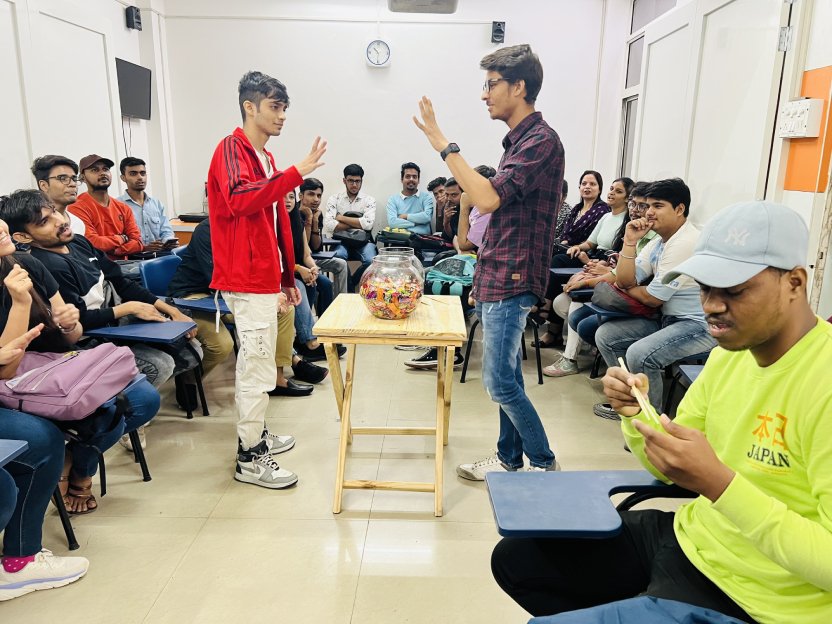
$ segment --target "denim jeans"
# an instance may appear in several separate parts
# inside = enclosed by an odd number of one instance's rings
[[[114,429],[105,426],[112,421],[105,415],[98,415],[101,419],[102,429],[106,429],[82,441],[71,441],[66,445],[72,457],[72,472],[79,477],[88,477],[93,475],[97,472],[99,454],[104,452],[116,443],[123,434],[128,433],[149,422],[158,412],[160,405],[160,395],[150,382],[145,379],[131,387],[125,394],[131,409]],[[107,410],[110,416],[114,414],[115,406]]]
[[[336,257],[346,260],[357,260],[361,261],[361,265],[350,278],[350,287],[353,291],[358,284],[364,272],[372,263],[373,258],[378,255],[378,250],[375,244],[371,243],[366,243],[362,248],[348,248],[343,244],[338,246],[334,249]]]
[[[308,294],[305,284],[300,280],[296,278],[295,283],[301,297],[301,302],[295,307],[294,324],[296,337],[299,342],[304,344],[315,339],[315,337],[312,333],[312,328],[314,324],[314,320],[312,316],[310,300]]]
[[[0,408],[0,438],[22,440],[28,442],[28,449],[4,467],[13,479],[18,491],[13,501],[13,511],[6,525],[3,540],[3,555],[21,557],[34,555],[41,550],[43,520],[50,498],[56,487],[62,470],[64,458],[64,436],[55,424],[45,419],[22,412]]]
[[[476,309],[481,322],[483,337],[483,384],[492,401],[499,405],[500,429],[497,445],[497,457],[510,469],[523,468],[523,453],[527,455],[532,466],[549,467],[554,463],[555,457],[549,446],[546,434],[538,414],[525,392],[522,373],[520,349],[529,309],[538,301],[533,293],[524,293],[496,302],[477,302]]]
[[[316,281],[315,288],[317,292],[317,298],[314,305],[318,316],[322,315],[331,304],[334,298],[333,291],[333,282],[326,275],[319,275]]]
[[[586,306],[581,307],[569,313],[568,320],[569,327],[578,333],[581,340],[596,347],[595,335],[600,324],[598,317],[591,309]]]
[[[634,373],[645,373],[649,382],[649,399],[654,407],[662,406],[663,388],[663,372],[665,367],[687,357],[709,351],[715,347],[717,343],[709,333],[707,326],[704,322],[664,315],[659,321],[642,318],[618,319],[608,321],[600,326],[596,334],[596,344],[608,366],[618,366],[617,358],[626,356],[626,363],[629,370]]]

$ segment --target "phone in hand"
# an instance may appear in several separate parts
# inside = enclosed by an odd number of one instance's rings
[[[172,239],[167,239],[164,243],[164,249],[169,250],[179,246],[179,239],[177,238],[170,238]]]

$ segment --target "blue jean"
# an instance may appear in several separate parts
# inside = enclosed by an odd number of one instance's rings
[[[316,281],[315,288],[317,291],[317,298],[315,302],[315,306],[318,316],[322,315],[333,301],[333,284],[331,279],[324,275],[319,275]]]
[[[710,351],[718,344],[708,332],[707,325],[703,322],[665,315],[659,321],[642,318],[614,319],[602,324],[596,333],[596,344],[608,366],[618,366],[618,358],[626,356],[626,363],[629,370],[634,373],[645,373],[649,382],[649,399],[653,406],[661,406],[663,394],[663,372],[666,367],[687,357]]]
[[[301,297],[301,302],[295,307],[294,324],[297,341],[304,344],[315,339],[315,337],[312,333],[312,328],[314,324],[314,320],[312,316],[310,300],[308,294],[305,284],[301,280],[296,278],[295,283]]]
[[[500,431],[497,446],[497,456],[510,469],[523,468],[523,454],[529,457],[531,465],[537,467],[550,467],[555,459],[539,416],[525,392],[522,371],[520,349],[527,317],[531,308],[538,300],[533,293],[526,293],[495,302],[477,302],[476,310],[481,321],[483,340],[483,384],[492,401],[499,405]]]
[[[56,487],[62,470],[64,458],[64,436],[55,424],[45,419],[26,413],[0,408],[0,438],[22,440],[28,442],[28,449],[6,465],[5,469],[11,476],[18,491],[13,501],[13,510],[6,526],[3,541],[3,554],[7,556],[22,557],[34,555],[41,550],[43,519],[50,499]]]
[[[348,248],[342,244],[336,247],[334,250],[336,257],[346,260],[356,260],[361,261],[361,266],[350,277],[350,288],[354,289],[359,282],[364,272],[372,263],[373,258],[378,255],[378,250],[375,244],[371,243],[366,243],[362,248]]]
[[[583,306],[568,315],[568,325],[578,333],[579,337],[586,343],[596,346],[595,335],[600,324],[598,317],[588,306]]]
[[[123,434],[128,433],[149,422],[158,412],[160,405],[160,398],[159,394],[152,384],[145,379],[131,387],[125,394],[131,409],[113,429],[108,426],[115,411],[115,406],[106,409],[106,413],[90,416],[99,418],[101,423],[101,431],[82,441],[72,441],[66,445],[72,457],[72,472],[79,477],[89,477],[96,473],[98,465],[99,454],[104,452],[116,443]]]

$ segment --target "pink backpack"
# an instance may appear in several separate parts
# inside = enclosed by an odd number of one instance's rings
[[[74,351],[61,354],[32,352],[25,353],[18,367],[16,377],[0,382],[0,406],[40,416],[57,421],[77,421],[88,416],[127,387],[138,372],[134,356],[130,348],[117,346],[111,343],[105,343],[88,350]]]

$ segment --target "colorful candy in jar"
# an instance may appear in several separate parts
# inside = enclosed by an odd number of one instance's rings
[[[380,274],[371,276],[361,284],[359,293],[370,312],[378,318],[392,320],[405,318],[414,311],[423,293],[423,286],[415,276],[404,279],[393,280],[388,276]]]

